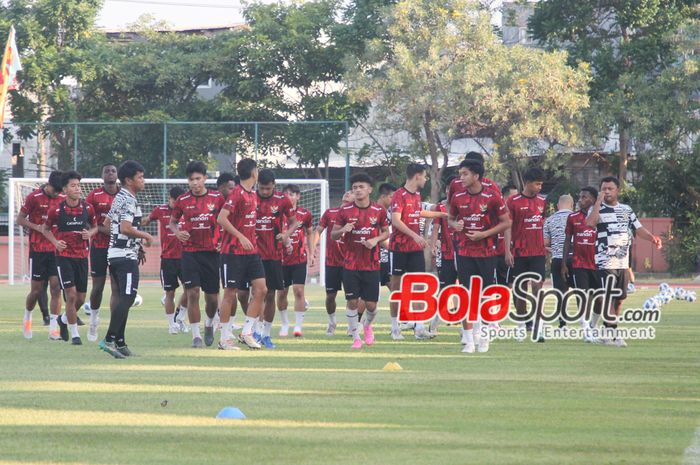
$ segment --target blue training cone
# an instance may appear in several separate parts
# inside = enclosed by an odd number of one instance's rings
[[[217,415],[216,418],[219,419],[246,419],[246,417],[241,410],[235,407],[229,407],[231,406],[223,408]]]

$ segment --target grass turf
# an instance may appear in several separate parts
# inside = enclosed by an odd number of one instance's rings
[[[189,349],[190,335],[168,336],[157,286],[141,286],[145,304],[132,311],[126,340],[139,357],[128,360],[114,360],[85,339],[86,327],[81,328],[84,347],[49,341],[37,308],[34,319],[34,340],[25,342],[21,334],[21,317],[27,286],[1,286],[0,312],[0,464],[192,464],[196,463],[353,464],[620,464],[680,464],[700,421],[699,304],[675,301],[664,307],[655,341],[630,341],[626,350],[567,341],[549,341],[543,344],[502,341],[493,343],[489,354],[461,354],[456,329],[443,327],[437,340],[392,342],[388,334],[388,310],[381,304],[376,345],[353,354],[345,330],[344,312],[339,312],[338,335],[326,338],[322,288],[310,287],[308,292],[312,307],[306,318],[304,339],[276,338],[278,350],[238,353]],[[216,413],[225,406],[238,406],[249,420],[215,420]],[[654,292],[648,288],[632,295],[624,307],[637,307]],[[382,372],[386,362],[399,362],[404,371]],[[107,327],[107,317],[103,311],[100,337]]]

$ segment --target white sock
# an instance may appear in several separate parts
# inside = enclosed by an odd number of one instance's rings
[[[474,343],[473,330],[465,330],[464,334],[466,342],[468,345],[471,344],[473,345]]]
[[[198,338],[201,338],[200,328],[200,324],[199,322],[197,323],[193,323],[189,326],[191,326],[192,339]]]
[[[392,332],[399,332],[400,330],[399,328],[398,317],[393,317],[392,315],[391,320],[391,324]]]
[[[179,306],[179,311],[177,314],[177,321],[184,321],[187,315],[187,308],[182,306]]]
[[[364,325],[367,326],[371,325],[375,318],[377,314],[377,310],[372,311],[366,310],[364,314]]]
[[[287,313],[287,309],[280,309],[279,312],[282,326],[288,326],[289,324],[288,316]]]
[[[220,340],[221,342],[228,341],[226,340],[232,339],[231,324],[230,320],[228,323],[221,323]]]
[[[253,326],[257,319],[249,318],[251,317],[247,317],[246,316],[245,321],[241,334],[248,335],[252,334],[253,330]]]
[[[75,324],[68,324],[68,327],[70,331],[71,337],[71,338],[80,337],[78,330],[78,326],[77,323]]]
[[[305,312],[303,312],[295,311],[295,327],[301,329],[303,323]]]
[[[354,340],[360,339],[358,331],[358,313],[357,309],[352,310],[347,308],[346,315],[348,319],[348,324],[350,332]]]
[[[480,335],[482,323],[479,319],[474,323],[473,330],[474,340],[477,341],[480,339]]]
[[[214,318],[209,318],[208,315],[205,319],[205,327],[211,327],[213,326]]]
[[[166,314],[166,317],[170,326],[174,326],[176,323],[176,314],[174,313],[172,314]]]
[[[62,323],[67,324],[68,324],[67,318],[65,313],[60,316],[61,320]]]
[[[584,329],[588,329],[589,327],[589,323],[584,319],[586,318],[581,318],[580,322],[581,326]]]
[[[262,320],[258,319],[255,323],[255,332],[259,334],[262,334],[264,329],[264,323]]]
[[[334,313],[330,314],[328,314],[329,323],[332,325],[336,325],[336,314]]]
[[[56,329],[57,329],[58,323],[57,324],[58,316],[56,315],[51,314],[50,317],[50,330],[52,331]]]
[[[415,327],[415,331],[416,333],[420,333],[425,331],[424,323],[420,322],[416,322]]]
[[[429,328],[430,332],[432,332],[437,331],[440,320],[439,316],[435,316],[431,322]]]
[[[92,309],[91,311],[90,320],[90,324],[95,325],[98,323],[99,315],[99,309]]]
[[[599,314],[593,313],[593,315],[590,324],[591,328],[596,328],[601,317],[601,314]]]
[[[32,319],[32,311],[30,310],[26,310],[25,308],[24,315],[24,320],[27,321],[31,321]]]
[[[271,333],[272,323],[273,322],[269,322],[265,321],[263,324],[263,326],[262,333],[263,337],[269,337]]]

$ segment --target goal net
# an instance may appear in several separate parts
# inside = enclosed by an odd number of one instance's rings
[[[16,218],[28,194],[46,182],[46,179],[36,178],[10,178],[9,183],[8,273],[8,283],[29,282],[29,253],[28,232],[16,224]],[[323,179],[277,179],[277,186],[280,191],[288,184],[298,184],[301,191],[300,205],[310,210],[313,216],[314,227],[318,225],[321,216],[328,207],[329,198],[328,181]],[[169,190],[175,186],[180,186],[187,190],[187,181],[180,179],[146,179],[146,189],[138,196],[144,215],[149,214],[155,207],[168,202]],[[140,268],[142,279],[159,279],[160,254],[160,243],[158,242],[147,249],[147,262]],[[325,268],[319,265],[325,264],[325,246],[326,234],[323,234],[317,248],[317,261],[308,272],[308,281],[325,285]],[[100,177],[81,180],[84,198],[92,190],[103,185]],[[158,239],[158,223],[154,222],[144,229]],[[216,189],[215,180],[207,180],[208,188]]]

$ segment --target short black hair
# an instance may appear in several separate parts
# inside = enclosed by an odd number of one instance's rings
[[[391,194],[397,190],[396,187],[389,183],[383,183],[379,186],[378,190],[379,196],[387,195]]]
[[[169,195],[172,199],[176,199],[180,196],[186,192],[184,188],[179,186],[175,186],[170,189],[169,194]]]
[[[412,179],[415,175],[420,173],[426,171],[426,167],[424,164],[418,163],[409,163],[406,167],[406,175],[407,179]]]
[[[468,159],[466,159],[461,162],[459,167],[467,169],[473,173],[478,175],[480,181],[484,174],[484,165],[480,162]]]
[[[234,177],[232,173],[228,172],[222,172],[218,177],[216,181],[216,184],[217,188],[231,181],[234,181]]]
[[[539,168],[535,167],[531,167],[523,174],[523,179],[525,183],[532,182],[543,182],[545,179],[545,174],[543,170]]]
[[[145,173],[145,169],[139,162],[132,160],[127,160],[121,164],[118,170],[118,177],[122,185],[125,185],[127,178],[134,178],[138,172]]]
[[[285,192],[289,192],[297,194],[300,194],[301,192],[299,185],[295,184],[290,184],[286,185],[284,190]]]
[[[268,185],[276,182],[276,180],[274,172],[270,169],[264,169],[259,172],[258,179],[258,184],[261,185]]]
[[[63,187],[67,186],[71,180],[76,179],[77,179],[79,182],[82,178],[81,174],[76,171],[72,170],[66,172],[64,172],[61,178],[62,182],[61,181],[62,187]]]
[[[208,169],[204,162],[197,160],[193,160],[188,163],[185,172],[188,179],[192,174],[199,173],[206,177]]]
[[[248,158],[242,158],[237,164],[237,172],[240,177],[240,180],[246,180],[251,178],[253,170],[257,168],[257,164],[254,159]]]
[[[50,173],[48,180],[48,184],[57,192],[61,191],[63,187],[63,172],[59,170],[55,170]]]
[[[101,170],[104,170],[104,168],[110,166],[115,166],[113,167],[117,168],[117,165],[114,163],[106,163],[102,165]]]
[[[603,178],[600,183],[601,185],[606,182],[613,182],[616,186],[618,189],[620,186],[620,182],[618,178],[613,176],[609,176]]]
[[[473,151],[469,151],[465,156],[465,160],[470,160],[479,162],[483,164],[484,162],[484,158],[482,154],[478,152]]]
[[[458,176],[454,175],[451,175],[446,178],[445,185],[446,187],[452,184],[452,182],[456,179],[458,179]]]
[[[517,188],[515,185],[511,184],[508,184],[502,187],[501,192],[502,196],[506,196],[505,195],[512,190],[516,190],[517,192]]]
[[[581,192],[587,192],[595,199],[597,199],[598,195],[598,190],[595,188],[591,186],[589,186],[581,188]]]
[[[241,176],[235,175],[233,178],[234,183],[237,185],[239,185],[241,180],[240,177]]]
[[[372,178],[366,173],[362,172],[352,175],[349,179],[349,183],[351,187],[354,183],[362,182],[360,183],[366,183],[372,186],[373,182],[372,183]]]

